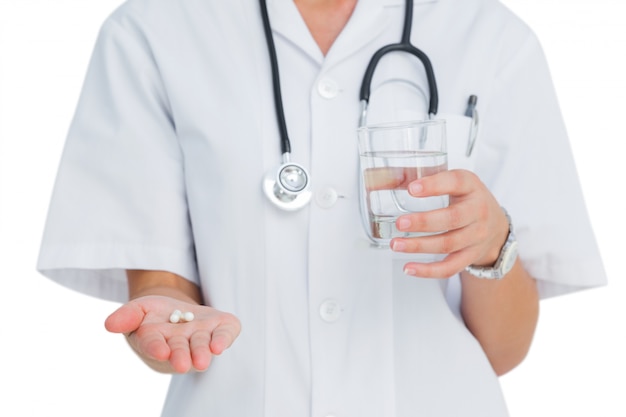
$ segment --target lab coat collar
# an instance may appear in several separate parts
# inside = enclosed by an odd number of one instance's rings
[[[309,55],[316,61],[324,60],[322,54],[310,33],[294,2],[282,0],[268,0],[267,4],[270,23],[274,36],[281,36],[300,48]]]
[[[404,11],[405,4],[405,0],[358,0],[357,4],[352,17],[341,34],[337,39],[330,50],[324,61],[324,66],[328,68],[334,65],[346,57],[368,44],[388,28],[389,24],[395,24],[402,25],[404,22],[395,22],[390,19],[387,10],[391,8],[402,8]],[[416,7],[420,4],[436,3],[439,0],[413,0]]]
[[[331,49],[326,59],[327,63],[337,55],[345,55],[351,50],[356,50],[369,42],[384,30],[389,22],[384,12],[384,8],[404,6],[406,0],[358,0],[353,16],[344,30]],[[281,35],[300,48],[304,52],[321,65],[325,59],[307,28],[294,2],[282,0],[268,0],[268,11],[272,28],[275,35]],[[421,4],[435,3],[440,0],[414,0],[414,5]]]

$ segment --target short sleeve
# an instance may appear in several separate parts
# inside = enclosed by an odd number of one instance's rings
[[[100,31],[74,118],[67,137],[51,200],[37,267],[45,276],[76,290],[109,300],[122,301],[127,300],[126,269],[164,270],[176,273],[194,282],[198,282],[193,241],[186,199],[183,160],[165,90],[153,55],[139,24],[127,15],[116,13],[107,20]]]
[[[537,279],[541,297],[545,298],[582,289],[604,285],[606,281],[604,268],[586,208],[566,130],[561,115],[546,59],[537,39],[531,34],[517,51],[515,58],[503,65],[494,81],[492,98],[481,115],[480,152],[477,162],[477,172],[512,218],[519,243],[520,258],[531,275]]]

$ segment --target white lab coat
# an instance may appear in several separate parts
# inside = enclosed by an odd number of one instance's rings
[[[376,48],[400,40],[404,9],[403,0],[360,0],[353,15],[327,56],[323,57],[292,2],[269,0],[269,10],[278,56],[287,124],[292,143],[292,160],[310,168],[314,201],[300,212],[283,212],[271,205],[262,193],[262,177],[280,164],[279,138],[275,118],[269,62],[257,1],[132,0],[122,5],[103,25],[68,138],[53,195],[38,267],[48,277],[83,292],[122,302],[127,298],[124,269],[170,270],[200,284],[207,303],[238,316],[244,326],[240,338],[203,373],[174,376],[164,410],[164,416],[313,416],[359,417],[450,416],[503,417],[507,413],[497,379],[479,345],[458,316],[458,276],[448,281],[410,278],[401,273],[405,258],[369,247],[359,219],[356,135],[361,77]],[[412,41],[431,57],[441,95],[439,116],[448,120],[449,166],[474,170],[508,210],[515,222],[523,264],[538,281],[542,298],[604,284],[604,272],[582,198],[574,164],[546,64],[538,42],[528,28],[495,0],[416,0]],[[370,121],[421,116],[425,112],[428,90],[421,64],[413,57],[398,54],[382,60],[372,84]],[[477,94],[481,133],[471,158],[465,157],[470,120],[463,115],[469,94]]]

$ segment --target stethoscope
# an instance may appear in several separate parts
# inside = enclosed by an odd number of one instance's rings
[[[289,211],[294,211],[302,208],[308,204],[311,199],[312,193],[310,185],[310,177],[306,169],[301,165],[290,161],[291,146],[287,131],[283,107],[277,58],[266,4],[266,0],[260,0],[261,11],[265,35],[268,47],[271,65],[274,97],[276,114],[280,135],[282,162],[275,174],[272,172],[265,176],[263,183],[263,188],[270,201],[280,208]],[[430,94],[429,103],[429,117],[434,118],[438,109],[438,95],[436,82],[433,69],[430,61],[426,54],[410,43],[413,12],[413,0],[406,0],[404,23],[401,42],[384,46],[377,51],[372,57],[364,75],[360,91],[360,98],[361,108],[359,122],[359,127],[365,126],[367,122],[367,113],[370,96],[371,83],[376,66],[382,57],[389,52],[406,52],[413,55],[419,59],[424,67]]]

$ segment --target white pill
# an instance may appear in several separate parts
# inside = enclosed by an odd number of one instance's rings
[[[195,317],[193,313],[191,312],[185,312],[182,317],[184,321],[190,322],[190,321],[194,320]]]
[[[171,314],[169,319],[171,323],[177,323],[180,321],[181,317],[181,316],[180,312],[176,312],[176,311]]]

